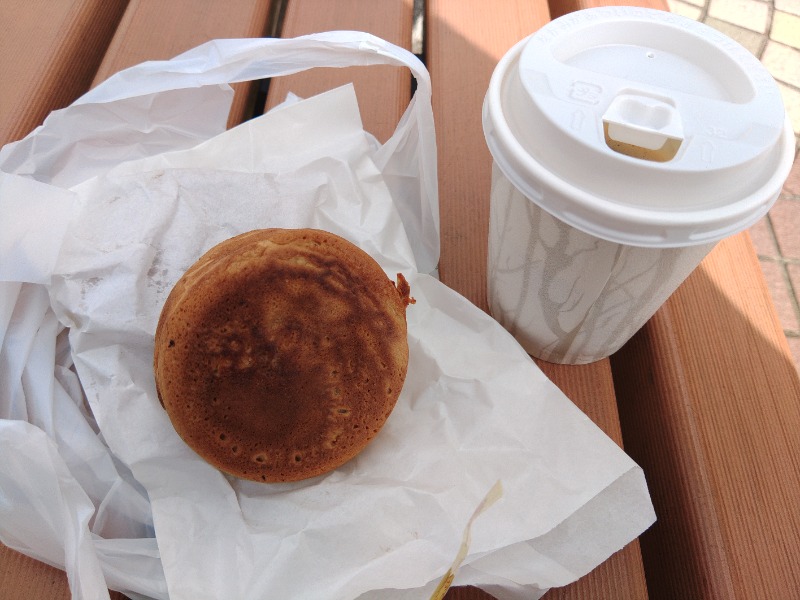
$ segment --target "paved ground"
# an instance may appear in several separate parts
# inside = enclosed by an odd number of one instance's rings
[[[757,56],[777,81],[782,93],[787,110],[793,123],[796,137],[800,141],[800,0],[669,0],[671,11],[705,23],[733,38]],[[800,159],[796,158],[792,172],[781,195],[768,216],[753,227],[750,232],[784,330],[799,370],[800,369]]]

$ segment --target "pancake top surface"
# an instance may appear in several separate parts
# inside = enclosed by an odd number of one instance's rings
[[[343,238],[322,231],[269,229],[245,233],[213,247],[191,267],[173,289],[163,309],[156,333],[155,371],[158,394],[177,432],[197,453],[217,468],[236,476],[259,481],[293,481],[319,475],[341,465],[362,450],[383,425],[392,410],[403,385],[408,361],[405,310],[409,302],[407,284],[396,287],[371,257]]]

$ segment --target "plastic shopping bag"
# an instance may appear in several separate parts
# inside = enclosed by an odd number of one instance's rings
[[[563,396],[500,325],[433,277],[439,250],[435,141],[427,71],[413,55],[366,33],[334,32],[293,39],[218,40],[169,60],[124,70],[49,119],[27,138],[0,150],[0,448],[0,541],[66,571],[75,598],[104,597],[107,586],[137,598],[420,598],[432,592],[458,552],[464,526],[490,487],[501,479],[504,496],[472,525],[470,548],[454,581],[483,587],[500,598],[530,597],[578,578],[651,525],[654,516],[641,469]],[[390,275],[404,273],[418,302],[408,310],[410,362],[404,389],[384,429],[363,453],[336,471],[301,483],[262,485],[225,476],[201,460],[178,437],[156,398],[152,370],[153,335],[162,304],[177,279],[209,247],[240,232],[261,227],[319,227],[346,237],[370,253]],[[405,65],[417,79],[416,93],[392,137],[383,146],[363,130],[352,85],[306,99],[293,98],[263,116],[225,132],[232,82],[283,75],[316,66],[347,66],[370,64]]]

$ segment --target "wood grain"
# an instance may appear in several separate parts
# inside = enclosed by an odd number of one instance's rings
[[[545,374],[594,422],[612,439],[622,447],[623,439],[609,359],[607,359],[590,364],[578,366],[558,365],[536,361]],[[648,599],[648,589],[639,541],[635,540],[600,565],[589,574],[571,585],[552,590],[545,596],[546,600],[619,599]]]
[[[526,1],[491,3],[480,0],[428,0],[426,17],[426,63],[432,76],[434,115],[437,131],[442,248],[440,270],[441,280],[486,311],[486,278],[491,160],[482,132],[481,107],[494,66],[511,46],[549,21],[549,13],[546,4]],[[590,365],[568,366],[537,362],[547,376],[620,445],[622,441],[609,360],[604,360]],[[638,542],[634,541],[587,576],[570,586],[549,592],[546,598],[647,598],[647,590]],[[465,600],[490,597],[479,590],[467,589],[454,592],[452,597]]]
[[[148,0],[118,1],[106,0],[0,0],[0,20],[3,24],[0,47],[0,145],[21,138],[41,122],[50,111],[67,105],[95,84],[121,69],[145,60],[168,58],[210,39],[226,37],[244,37],[260,35],[267,30],[271,2],[262,0],[235,0],[223,3],[190,0],[165,3]],[[0,545],[0,598],[7,600],[38,598],[68,598],[70,594],[66,573]],[[247,116],[250,88],[241,85],[235,96],[229,124],[235,124]],[[123,600],[123,594],[111,592],[111,600]]]
[[[629,6],[649,8],[664,10],[669,10],[666,0],[549,0],[552,19],[574,11],[601,6]]]
[[[51,111],[66,106],[87,91],[125,8],[126,0],[0,0],[0,146],[22,138],[41,123]]]
[[[800,597],[800,573],[796,567],[800,549],[800,398],[800,383],[748,235],[743,233],[721,242],[642,330],[612,359],[627,450],[645,468],[659,520],[641,539],[652,598],[694,597],[735,599]]]
[[[550,20],[547,6],[540,2],[515,2],[489,3],[478,0],[431,0],[427,2],[426,27],[426,62],[433,81],[433,106],[437,133],[442,249],[440,269],[441,280],[483,309],[487,311],[486,276],[491,168],[491,157],[484,141],[481,119],[481,108],[493,69],[499,60],[513,44],[536,30]]]
[[[342,68],[322,68],[271,80],[267,102],[267,109],[285,100],[288,91],[302,97],[307,97],[352,82],[356,92],[365,129],[384,142],[391,136],[411,97],[411,74],[405,67],[377,66]],[[413,0],[382,0],[378,11],[374,1],[366,0],[294,0],[288,3],[281,31],[281,37],[290,37],[333,30],[352,30],[368,32],[410,51],[413,14]]]
[[[96,85],[118,71],[149,60],[166,60],[210,40],[227,38],[263,37],[269,29],[273,9],[271,0],[228,0],[221,2],[210,0],[171,0],[167,3],[157,0],[131,0],[129,5],[94,79]],[[235,93],[228,122],[230,128],[251,116],[253,99],[257,84],[253,82],[233,84]]]
[[[2,26],[0,43],[0,145],[21,139],[41,123],[50,112],[68,105],[89,89],[92,80],[125,9],[126,1],[89,0],[81,1],[51,0],[1,0],[0,5],[0,22]],[[0,544],[0,595],[5,600],[69,597],[69,589],[64,572],[39,562]],[[112,599],[122,597],[114,593]]]

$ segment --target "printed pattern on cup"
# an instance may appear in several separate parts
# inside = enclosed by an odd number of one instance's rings
[[[534,356],[551,362],[577,364],[592,362],[608,356],[620,348],[655,312],[712,248],[714,244],[671,249],[627,246],[597,238],[567,225],[540,208],[512,185],[497,166],[493,166],[490,215],[488,293],[491,314],[513,334],[524,348]]]

